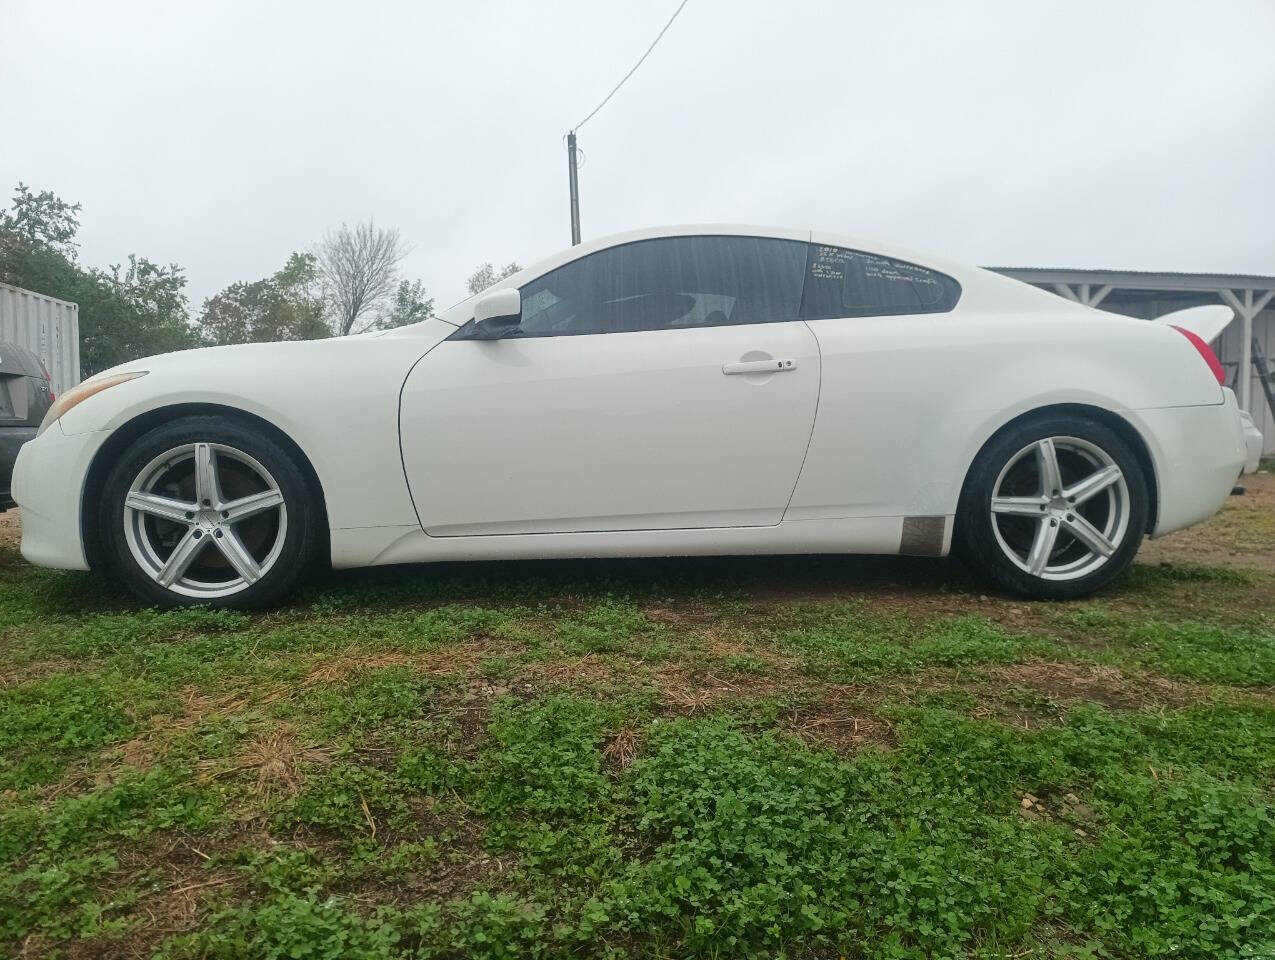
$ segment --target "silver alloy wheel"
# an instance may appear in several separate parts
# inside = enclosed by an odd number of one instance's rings
[[[1122,471],[1109,454],[1090,441],[1070,436],[1044,438],[1023,448],[1009,460],[997,478],[989,507],[996,540],[1008,559],[1030,575],[1049,580],[1074,580],[1091,574],[1116,553],[1128,533],[1131,497]]]
[[[136,475],[124,502],[124,527],[126,542],[135,561],[161,587],[184,596],[212,599],[240,592],[265,576],[279,559],[287,534],[287,513],[284,498],[275,479],[261,463],[244,452],[220,443],[192,443],[171,449],[154,459]]]

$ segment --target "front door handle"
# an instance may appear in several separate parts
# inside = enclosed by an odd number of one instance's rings
[[[795,370],[797,366],[794,359],[767,359],[760,360],[729,362],[723,364],[722,369],[723,374],[728,375],[753,374],[787,372]]]

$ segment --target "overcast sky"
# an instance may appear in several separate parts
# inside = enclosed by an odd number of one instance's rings
[[[747,222],[812,227],[883,240],[977,263],[1275,273],[1275,0],[997,0],[993,2],[691,0],[659,46],[619,94],[580,131],[582,220],[585,238],[665,222]],[[0,0],[0,190],[21,181],[83,203],[81,259],[102,266],[134,252],[187,269],[192,310],[227,283],[266,276],[338,223],[366,218],[398,228],[413,247],[403,273],[424,280],[442,307],[460,299],[467,275],[482,261],[531,263],[569,243],[564,132],[592,109],[652,40],[678,0],[565,0],[561,2],[172,2]]]

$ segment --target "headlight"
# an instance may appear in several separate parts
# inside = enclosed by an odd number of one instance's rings
[[[113,375],[99,378],[92,378],[72,388],[58,397],[48,410],[37,432],[37,437],[64,415],[83,401],[104,390],[114,386],[146,375],[147,370]]]

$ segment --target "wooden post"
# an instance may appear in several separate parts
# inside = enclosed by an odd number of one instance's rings
[[[1253,319],[1275,296],[1275,291],[1269,291],[1256,299],[1254,289],[1244,289],[1242,301],[1236,291],[1224,289],[1218,292],[1222,299],[1234,311],[1241,321],[1241,346],[1239,366],[1237,372],[1237,397],[1240,409],[1251,412],[1252,369],[1253,363]]]

